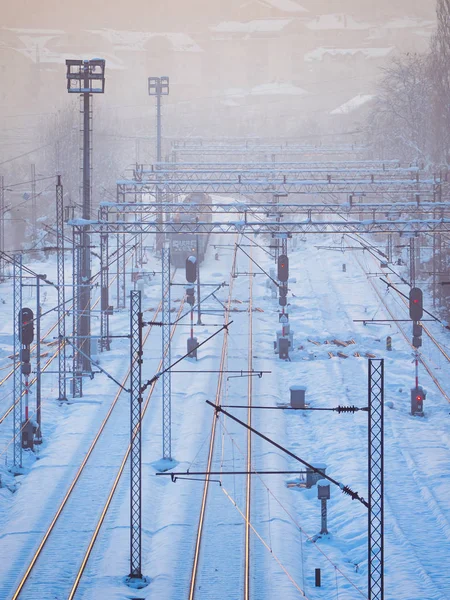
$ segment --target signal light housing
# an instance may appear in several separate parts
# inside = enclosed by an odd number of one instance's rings
[[[411,389],[411,415],[420,414],[418,415],[423,416],[423,403],[426,397],[426,394],[424,390],[421,386],[419,386]]]
[[[289,260],[287,256],[285,255],[280,255],[278,258],[278,277],[279,281],[283,282],[283,283],[288,281],[289,275]]]
[[[194,256],[189,256],[186,260],[186,279],[189,283],[193,283],[196,281],[197,277],[197,258]]]
[[[420,288],[415,287],[410,290],[409,299],[409,306],[410,318],[414,321],[418,321],[422,318],[423,314],[423,294]]]
[[[34,336],[34,315],[33,311],[29,308],[22,308],[19,312],[18,318],[19,330],[19,337],[20,341],[23,345],[28,346],[33,342]]]

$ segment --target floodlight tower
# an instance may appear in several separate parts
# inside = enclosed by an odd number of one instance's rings
[[[148,95],[156,97],[157,115],[156,155],[157,169],[162,158],[161,143],[161,96],[169,95],[169,77],[165,76],[161,77],[148,77]],[[156,248],[158,249],[162,248],[163,240],[163,234],[157,234],[156,239]],[[157,187],[156,196],[156,202],[160,202],[160,192],[159,187]],[[164,219],[161,215],[161,221]]]
[[[157,134],[156,138],[157,150],[157,163],[161,162],[161,96],[169,95],[169,77],[164,76],[162,77],[148,77],[148,94],[151,96],[156,96],[157,105]]]
[[[91,217],[91,137],[92,117],[91,94],[104,93],[105,83],[105,60],[101,59],[81,60],[69,58],[66,62],[67,72],[67,89],[69,93],[77,93],[82,95],[83,115],[83,187],[82,218],[88,221]],[[80,268],[74,283],[78,299],[79,313],[78,318],[73,321],[79,325],[73,333],[75,338],[74,342],[83,354],[80,360],[83,372],[91,371],[90,358],[91,354],[90,343],[91,320],[90,309],[90,270],[91,265],[89,232],[89,227],[85,227],[81,237]]]

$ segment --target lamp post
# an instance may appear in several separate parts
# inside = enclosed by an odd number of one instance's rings
[[[161,77],[148,77],[148,92],[149,96],[156,96],[157,117],[156,146],[156,161],[158,164],[157,169],[161,160],[161,96],[165,96],[169,95],[169,77],[165,76]],[[156,233],[156,249],[161,249],[163,244],[163,233]],[[156,202],[160,202],[160,191],[158,185],[156,193]],[[157,218],[162,221],[163,216]]]
[[[91,94],[104,93],[105,83],[105,60],[101,59],[81,60],[69,58],[66,62],[67,72],[67,89],[69,93],[77,93],[82,95],[83,113],[83,193],[82,218],[87,220],[91,219],[91,135],[92,117]],[[78,325],[73,337],[81,339],[75,339],[76,347],[83,352],[79,360],[83,372],[91,371],[90,358],[90,333],[91,329],[90,300],[90,271],[91,261],[90,256],[89,227],[85,227],[81,237],[80,267],[77,279],[74,283],[79,300],[78,304],[80,313],[75,321]]]

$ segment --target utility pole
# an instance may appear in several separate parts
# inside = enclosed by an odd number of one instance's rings
[[[41,342],[40,338],[41,332],[41,317],[40,294],[40,278],[38,275],[36,278],[36,354],[36,419],[37,425],[34,442],[36,444],[41,444],[42,442],[41,404]],[[61,377],[61,373],[59,373],[59,377]]]
[[[142,355],[142,327],[141,292],[132,290],[130,294],[130,403],[131,410],[130,415],[130,547],[130,573],[127,579],[127,583],[136,587],[136,580],[141,580],[137,586],[143,587],[148,583],[142,575],[142,563],[141,559],[142,545],[142,520],[141,516],[142,506],[142,464],[141,441],[142,399],[142,381],[141,377]]]
[[[13,333],[14,340],[13,357],[13,463],[13,472],[20,473],[22,466],[22,443],[21,439],[22,423],[22,390],[21,355],[20,325],[19,320],[22,309],[22,255],[15,254],[13,258]]]
[[[59,391],[58,398],[59,401],[66,401],[66,342],[65,319],[66,315],[65,298],[65,258],[64,235],[64,211],[63,188],[60,175],[58,175],[56,189],[56,217],[57,239],[57,277],[58,299],[58,340],[59,344],[58,365],[58,387]]]
[[[32,208],[31,212],[32,222],[32,238],[33,242],[36,242],[37,232],[37,218],[36,195],[36,179],[35,164],[31,164],[31,194]]]
[[[107,227],[102,227],[100,235],[100,250],[101,254],[100,271],[101,301],[101,334],[100,347],[101,351],[106,350],[110,350],[109,327],[109,316],[111,310],[109,304],[109,267],[108,263],[109,257],[109,238],[107,230]],[[108,211],[104,207],[100,207],[100,222],[107,221],[108,217]]]
[[[91,143],[92,121],[91,94],[96,93],[104,93],[105,81],[105,61],[101,59],[94,59],[90,60],[66,60],[67,74],[67,89],[69,93],[77,93],[82,95],[83,131],[83,182],[82,191],[83,197],[82,218],[89,221],[91,217]],[[90,288],[91,266],[89,226],[83,228],[81,235],[80,275],[77,279],[77,293],[79,297],[78,308],[80,313],[78,322],[79,326],[73,334],[81,337],[80,348],[83,353],[81,357],[82,372],[91,372],[91,350],[90,345],[91,325],[90,302]]]
[[[197,233],[196,235],[196,245],[197,267],[197,325],[202,325],[201,314],[201,307],[200,286],[200,270],[199,247],[199,238]]]
[[[171,371],[167,369],[171,363],[170,315],[170,306],[171,302],[170,297],[170,249],[163,247],[161,256],[162,276],[162,373],[162,399],[163,411],[162,418],[163,440],[163,459],[171,460]]]
[[[415,256],[415,238],[411,236],[410,241],[410,283],[412,288],[416,287],[415,286],[416,279]]]
[[[368,438],[369,451],[368,468],[368,482],[369,500],[368,523],[368,582],[369,600],[383,600],[384,596],[384,416],[383,412],[384,404],[384,359],[369,359],[368,386],[369,419]]]

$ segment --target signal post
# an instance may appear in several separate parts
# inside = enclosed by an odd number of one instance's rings
[[[422,345],[422,326],[419,321],[423,316],[423,294],[421,289],[417,287],[413,287],[410,291],[409,298],[409,309],[410,317],[413,322],[413,335],[412,344],[415,350],[415,387],[411,389],[411,415],[424,416],[423,404],[426,394],[423,388],[419,385],[418,373],[419,355],[418,350]]]

